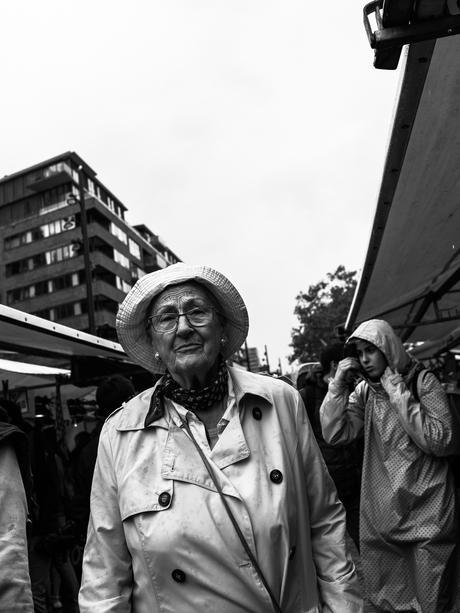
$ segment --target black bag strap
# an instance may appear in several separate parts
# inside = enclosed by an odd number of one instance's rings
[[[316,407],[316,395],[315,384],[312,382],[307,382],[305,386],[302,390],[304,393],[300,395],[302,395],[308,416],[312,423],[314,418]]]
[[[182,422],[182,426],[185,430],[194,444],[212,480],[220,496],[225,509],[248,556],[270,597],[276,613],[283,613],[267,582],[249,546],[246,541],[236,520],[225,498],[219,483],[205,454],[195,439],[187,422],[179,413],[177,413]]]

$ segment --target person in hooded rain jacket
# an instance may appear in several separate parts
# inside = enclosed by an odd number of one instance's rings
[[[422,375],[420,402],[414,398],[411,381],[422,366],[406,352],[401,341],[388,323],[382,320],[370,320],[360,325],[346,343],[348,356],[341,361],[320,410],[323,436],[331,444],[346,444],[364,435],[364,452],[361,499],[360,535],[362,564],[367,595],[378,612],[456,613],[460,610],[458,552],[459,529],[454,479],[446,457],[459,451],[459,437],[447,397],[436,377],[428,371]],[[347,380],[359,372],[365,377],[349,396]]]
[[[108,418],[101,432],[91,496],[91,514],[84,556],[80,606],[81,613],[194,613],[201,611],[221,613],[356,613],[364,611],[354,566],[346,547],[344,510],[319,450],[298,392],[286,382],[227,366],[226,362],[244,342],[248,329],[248,316],[243,300],[230,281],[212,268],[177,264],[142,277],[126,297],[117,316],[118,337],[129,357],[149,370],[163,375],[154,387],[141,392]]]

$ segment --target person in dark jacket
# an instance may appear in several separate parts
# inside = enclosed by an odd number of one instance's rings
[[[99,421],[93,431],[91,441],[82,449],[74,474],[74,484],[75,492],[74,505],[77,530],[81,537],[85,539],[90,512],[90,497],[93,474],[96,461],[100,433],[106,418],[115,410],[121,406],[136,393],[132,381],[121,375],[114,375],[100,384],[96,393],[96,399],[98,406]]]
[[[343,343],[334,343],[324,347],[320,354],[321,370],[309,372],[305,378],[305,386],[299,390],[305,405],[317,442],[332,478],[337,488],[338,495],[346,510],[346,516],[347,530],[359,552],[359,517],[360,495],[360,469],[362,454],[362,450],[355,444],[338,447],[326,443],[322,434],[320,419],[320,408],[328,390],[328,381],[334,377],[338,364],[343,356]]]
[[[0,407],[0,610],[10,613],[32,613],[34,609],[28,568],[27,537],[26,531],[28,508],[26,491],[31,488],[31,478],[29,460],[29,449],[27,436],[15,426],[9,423],[10,419],[7,412]]]
[[[34,493],[38,506],[37,516],[33,524],[29,540],[29,566],[35,613],[46,613],[48,609],[48,588],[53,565],[61,579],[62,584],[61,593],[64,599],[64,603],[67,613],[78,613],[78,580],[69,558],[69,550],[74,541],[72,515],[72,502],[65,471],[66,460],[57,442],[54,418],[48,407],[39,410],[43,414],[35,419],[35,428],[29,435],[32,469],[34,480]],[[56,604],[59,600],[58,594],[54,594]]]

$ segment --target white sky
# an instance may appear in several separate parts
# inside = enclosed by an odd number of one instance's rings
[[[10,174],[69,150],[76,151],[97,173],[99,179],[128,207],[127,222],[144,223],[187,263],[213,266],[231,279],[247,303],[251,323],[248,343],[262,354],[267,344],[271,368],[281,359],[283,370],[287,370],[296,295],[344,264],[349,271],[362,268],[379,187],[400,71],[376,71],[362,22],[364,0],[317,2],[309,0],[158,0],[122,2],[118,0],[25,0],[2,3],[0,14],[2,24],[0,77],[1,85],[0,176]]]

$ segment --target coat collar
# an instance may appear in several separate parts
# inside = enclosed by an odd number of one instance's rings
[[[149,409],[150,401],[155,386],[144,391],[128,402],[119,410],[112,414],[108,419],[118,415],[118,422],[115,428],[119,431],[136,430],[143,429],[146,416]],[[247,395],[253,395],[261,398],[269,402],[273,399],[266,385],[265,377],[232,367],[228,368],[233,383],[237,405],[240,407],[243,398]],[[170,417],[166,414],[148,427],[158,427],[169,428]]]

